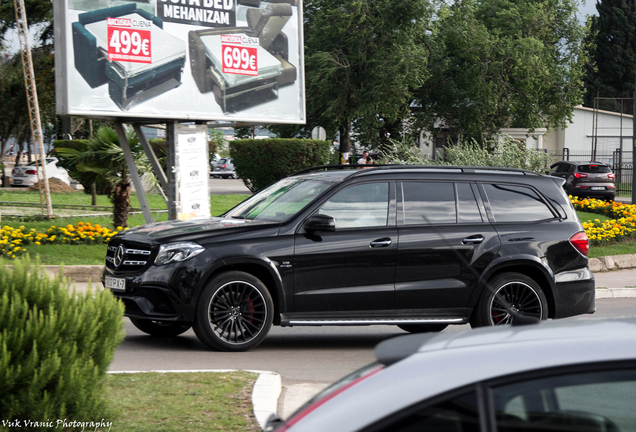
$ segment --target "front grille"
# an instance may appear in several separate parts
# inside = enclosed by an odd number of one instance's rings
[[[114,243],[112,242],[108,244],[106,259],[106,266],[111,269],[121,271],[131,271],[140,270],[152,262],[153,254],[150,245],[136,242],[124,242]]]

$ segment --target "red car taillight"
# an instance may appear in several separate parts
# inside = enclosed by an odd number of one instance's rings
[[[588,177],[587,174],[581,173],[574,173],[574,176],[577,178],[586,178]]]
[[[224,164],[219,166],[222,168],[226,168],[228,166]]]
[[[608,178],[613,179],[615,179],[615,174],[613,173],[609,173],[608,176]]]
[[[571,236],[569,240],[572,245],[578,252],[587,257],[589,252],[589,241],[587,235],[583,232],[579,232]]]
[[[14,169],[16,168],[12,169],[12,174],[15,174],[16,170]]]
[[[35,170],[27,170],[25,173],[25,174],[30,175],[36,175],[37,173],[37,171]]]

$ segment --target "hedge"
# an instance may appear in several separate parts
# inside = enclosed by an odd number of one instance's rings
[[[123,305],[107,290],[94,295],[90,291],[84,295],[69,293],[69,286],[60,278],[50,279],[26,258],[13,261],[13,269],[0,263],[0,389],[0,411],[2,420],[17,422],[22,425],[21,430],[37,430],[42,428],[28,427],[29,422],[45,422],[60,419],[81,422],[102,420],[109,411],[105,386],[106,373],[117,346],[123,339]]]
[[[237,174],[252,192],[256,192],[283,178],[303,169],[327,164],[330,156],[331,141],[322,140],[300,139],[288,139],[275,138],[271,139],[255,139],[237,140],[230,142],[230,152]]]

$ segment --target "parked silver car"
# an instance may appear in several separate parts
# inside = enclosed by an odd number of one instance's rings
[[[216,178],[237,178],[236,172],[233,163],[232,158],[222,158],[217,161],[213,162],[212,168],[211,175]]]
[[[453,333],[406,335],[382,342],[375,349],[377,361],[327,388],[302,407],[285,422],[271,420],[266,429],[280,432],[313,431],[346,432],[353,431],[376,432],[524,432],[537,431],[566,432],[636,432],[636,318],[611,320],[571,320],[551,321],[530,325],[493,327]]]

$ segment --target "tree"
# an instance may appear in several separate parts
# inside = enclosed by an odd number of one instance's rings
[[[427,53],[422,41],[431,11],[427,0],[310,0],[305,3],[305,62],[308,116],[327,129],[340,129],[341,151],[348,151],[350,146],[351,124],[356,118],[380,116],[396,122],[408,115],[413,90],[422,84],[427,74]]]
[[[634,94],[634,87],[636,68],[636,15],[634,11],[634,2],[625,0],[598,0],[596,6],[599,16],[593,16],[589,18],[590,34],[587,39],[590,44],[590,58],[593,64],[585,69],[585,106],[594,107],[594,99],[597,95],[601,97],[622,98],[632,98]],[[616,100],[601,100],[598,108],[620,112],[621,108]],[[633,113],[633,101],[625,101],[622,111],[628,113]]]
[[[578,22],[576,15],[576,0],[536,0],[520,2],[513,0],[459,0],[451,6],[441,6],[430,41],[431,53],[431,76],[418,93],[423,120],[429,130],[435,131],[435,124],[440,118],[453,133],[474,138],[481,142],[505,127],[529,128],[564,126],[571,118],[573,107],[582,102],[582,67],[588,59],[582,43],[585,28]]]
[[[100,127],[92,138],[88,142],[86,150],[81,151],[71,148],[56,148],[56,152],[72,162],[78,170],[95,174],[99,176],[101,180],[107,184],[109,197],[113,205],[113,221],[115,227],[127,227],[128,210],[130,206],[131,181],[126,161],[117,134],[113,129],[106,127]],[[127,139],[140,175],[145,172],[149,172],[148,167],[149,163],[146,155],[133,130],[127,131]]]

